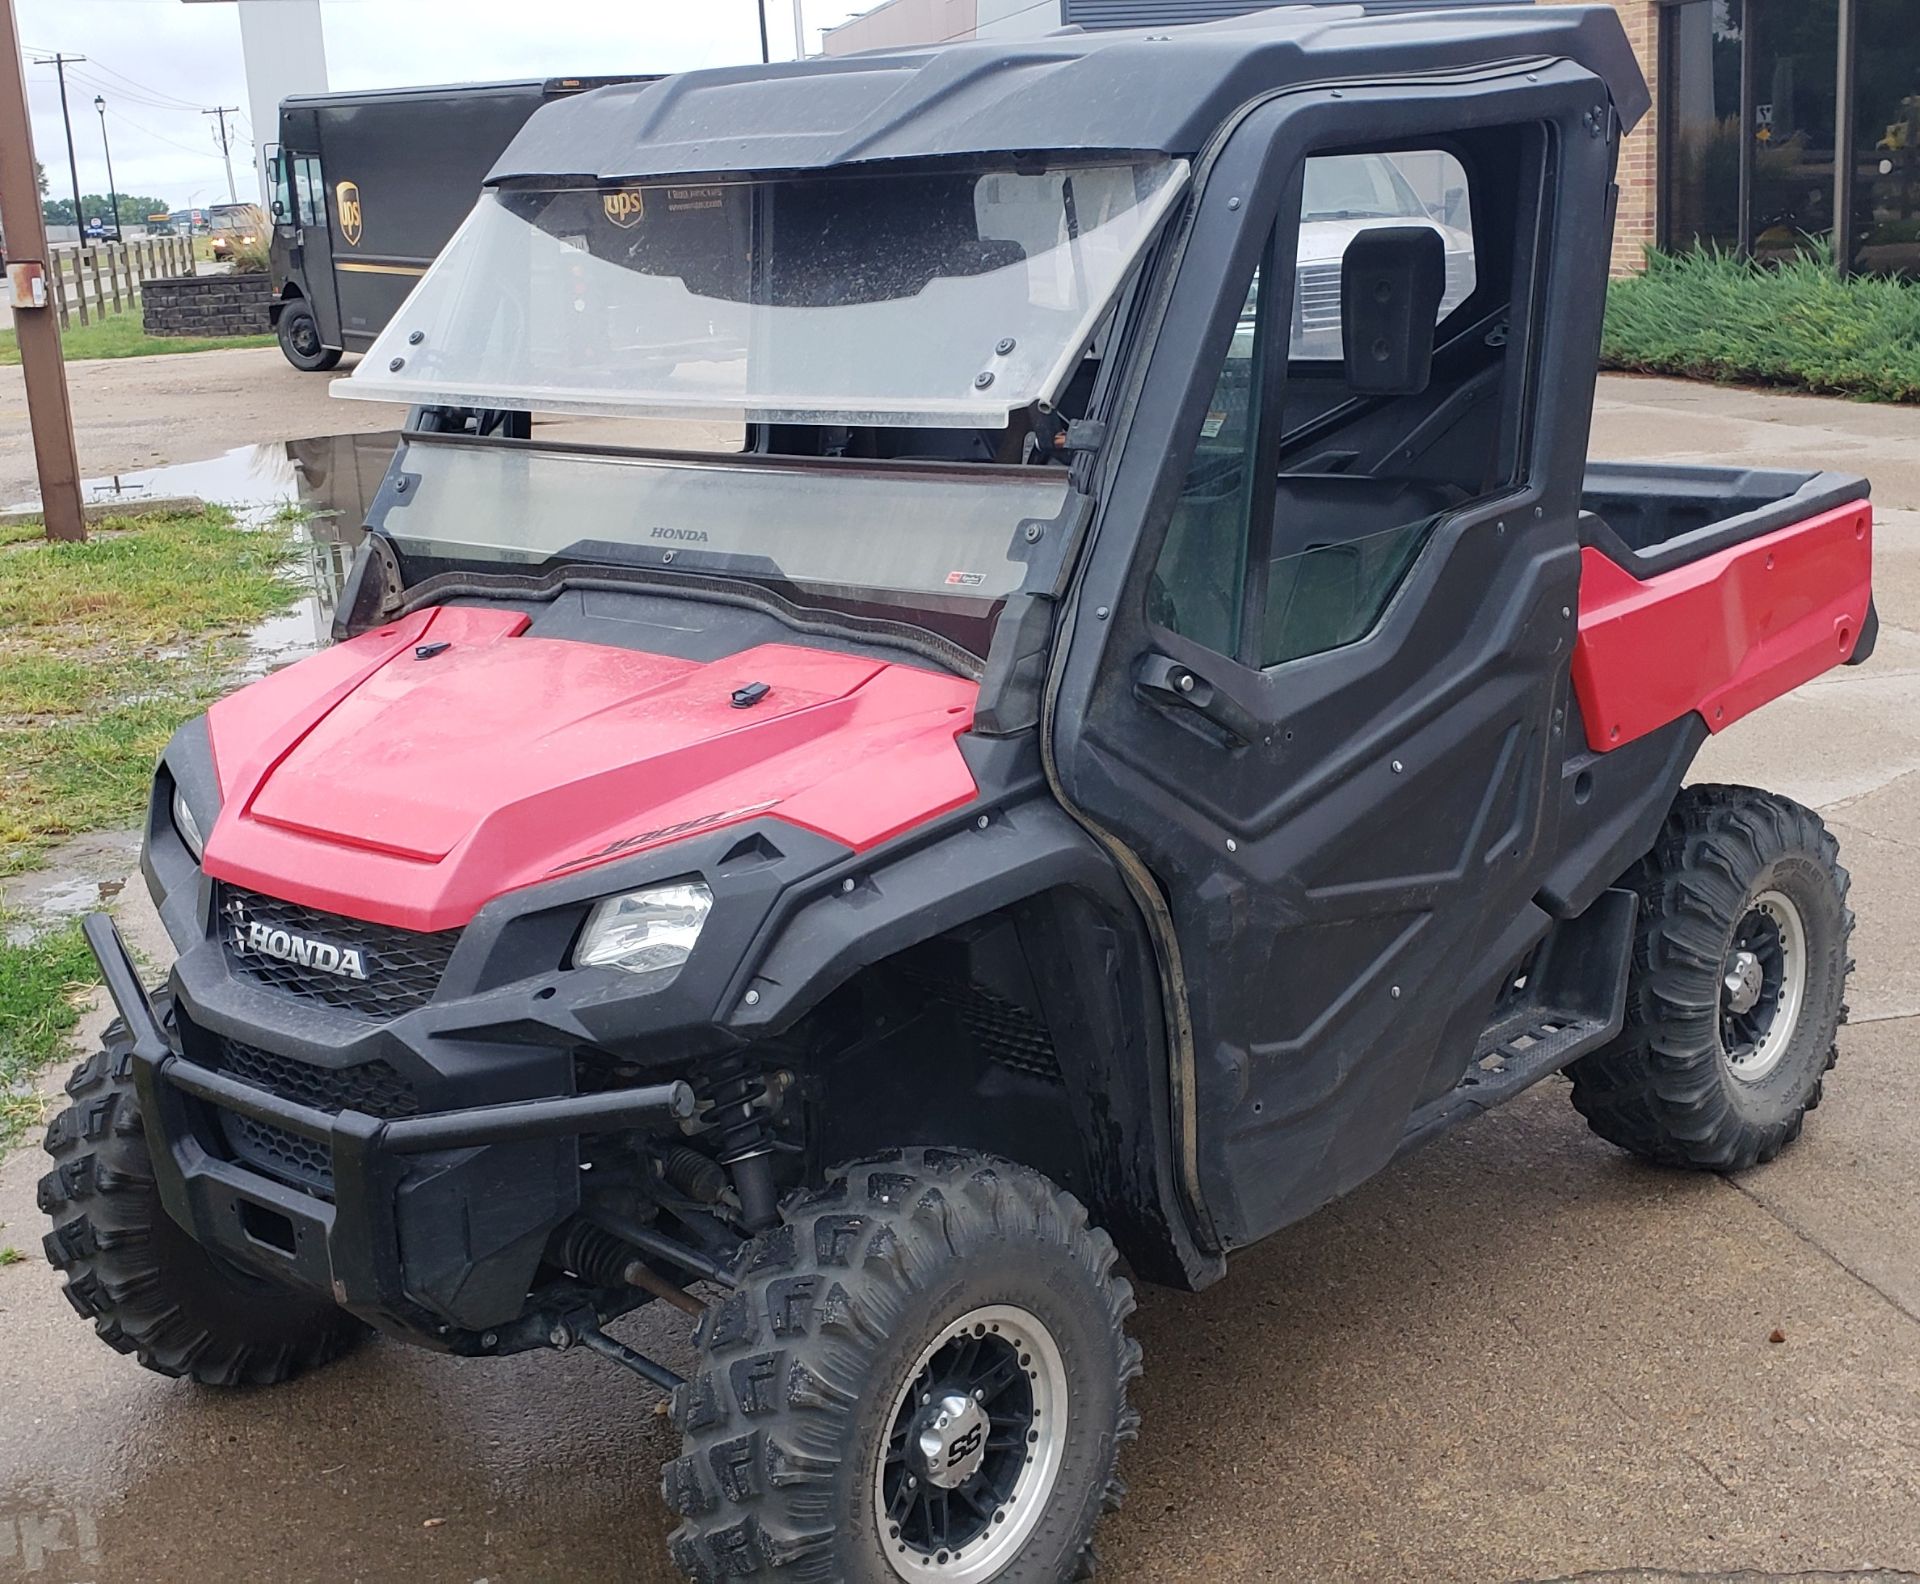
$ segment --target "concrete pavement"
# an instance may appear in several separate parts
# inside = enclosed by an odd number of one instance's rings
[[[1654,1171],[1588,1135],[1557,1080],[1414,1156],[1340,1203],[1240,1257],[1224,1285],[1198,1297],[1146,1291],[1136,1325],[1146,1350],[1143,1436],[1123,1461],[1129,1501],[1100,1531],[1101,1577],[1142,1584],[1167,1581],[1920,1579],[1920,921],[1920,511],[1893,511],[1878,527],[1881,646],[1873,664],[1827,677],[1713,740],[1698,775],[1768,785],[1822,808],[1854,874],[1857,973],[1837,1071],[1802,1140],[1774,1165],[1732,1180]],[[656,1481],[673,1439],[645,1396],[599,1360],[569,1353],[466,1365],[378,1342],[318,1377],[271,1392],[210,1394],[148,1376],[91,1340],[38,1259],[0,1271],[0,1581],[326,1579],[668,1580]],[[1876,474],[1882,505],[1920,509],[1920,413],[1644,381],[1604,382],[1595,452],[1856,468]],[[37,1244],[37,1150],[0,1164],[0,1243]],[[684,1367],[671,1327],[642,1314],[621,1328],[633,1341]]]

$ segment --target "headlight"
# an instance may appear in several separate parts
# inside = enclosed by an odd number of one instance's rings
[[[574,967],[607,966],[638,974],[676,970],[688,959],[713,903],[710,890],[703,882],[691,881],[655,887],[603,900],[592,909],[573,955]]]
[[[197,821],[181,790],[176,785],[171,802],[171,813],[175,827],[196,863],[201,861],[204,848],[204,838],[198,826]]]

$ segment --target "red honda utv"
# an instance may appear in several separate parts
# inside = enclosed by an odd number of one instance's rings
[[[803,61],[604,88],[541,108],[500,160],[471,216],[339,393],[412,405],[327,650],[242,690],[178,732],[156,774],[143,867],[179,957],[148,990],[103,916],[88,928],[121,1017],[49,1132],[48,1253],[102,1339],[154,1370],[217,1385],[277,1381],[331,1359],[368,1329],[472,1358],[584,1345],[669,1393],[685,1451],[664,1470],[678,1564],[695,1579],[1053,1581],[1077,1574],[1135,1431],[1131,1278],[1199,1289],[1224,1275],[1228,1255],[1349,1190],[1411,1147],[1559,1070],[1604,1139],[1672,1166],[1748,1168],[1795,1138],[1832,1062],[1849,966],[1846,876],[1816,815],[1764,790],[1682,785],[1705,737],[1873,645],[1867,486],[1833,475],[1586,463],[1619,147],[1648,97],[1610,8],[1490,6],[1381,17],[1290,9],[1218,24]]]

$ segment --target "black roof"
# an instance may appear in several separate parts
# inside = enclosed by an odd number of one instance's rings
[[[535,178],[618,181],[743,172],[807,170],[847,164],[976,154],[1158,152],[1179,156],[1195,154],[1230,114],[1255,96],[1288,85],[1339,78],[1372,78],[1524,59],[1567,58],[1606,82],[1623,125],[1631,128],[1650,107],[1646,84],[1615,12],[1605,5],[1491,5],[1369,15],[1358,6],[1288,6],[1206,24],[1058,34],[1017,42],[987,40],[686,73],[650,83],[609,86],[548,105],[535,113],[497,162],[487,181]]]
[[[588,76],[409,85],[387,88],[344,90],[287,95],[281,102],[283,107],[308,108],[334,108],[353,105],[449,99],[543,96],[557,97],[587,91],[609,84],[643,84],[658,80],[658,74],[603,74]]]

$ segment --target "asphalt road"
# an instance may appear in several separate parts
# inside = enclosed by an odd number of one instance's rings
[[[296,372],[275,347],[78,362],[66,366],[82,475],[93,478],[175,462],[201,460],[240,444],[396,427],[396,408],[388,404],[330,399],[330,376]],[[37,500],[38,486],[21,368],[0,366],[0,508]]]
[[[1802,1140],[1774,1165],[1729,1181],[1644,1168],[1588,1135],[1557,1080],[1411,1157],[1342,1202],[1238,1258],[1225,1284],[1198,1297],[1147,1291],[1136,1324],[1146,1350],[1143,1435],[1122,1463],[1130,1498],[1099,1534],[1103,1580],[1386,1581],[1920,1579],[1920,1072],[1912,1058],[1920,1004],[1920,511],[1887,513],[1878,532],[1882,637],[1874,664],[1824,678],[1714,740],[1699,774],[1772,786],[1823,809],[1854,875],[1857,971],[1838,1069]],[[216,1395],[148,1376],[91,1340],[38,1260],[0,1270],[0,1580],[398,1580],[665,1580],[666,1515],[654,1483],[672,1438],[644,1392],[591,1356],[545,1354],[469,1365],[378,1343],[317,1377],[275,1391]],[[1649,382],[1605,382],[1597,452],[1856,468],[1876,475],[1883,505],[1920,509],[1920,414]],[[234,410],[294,435],[282,388],[306,391],[270,354],[219,354]],[[0,1242],[36,1243],[37,1150],[0,1164]],[[267,435],[184,417],[163,421],[178,459]],[[672,1365],[687,1358],[664,1322],[642,1314],[622,1329]]]

